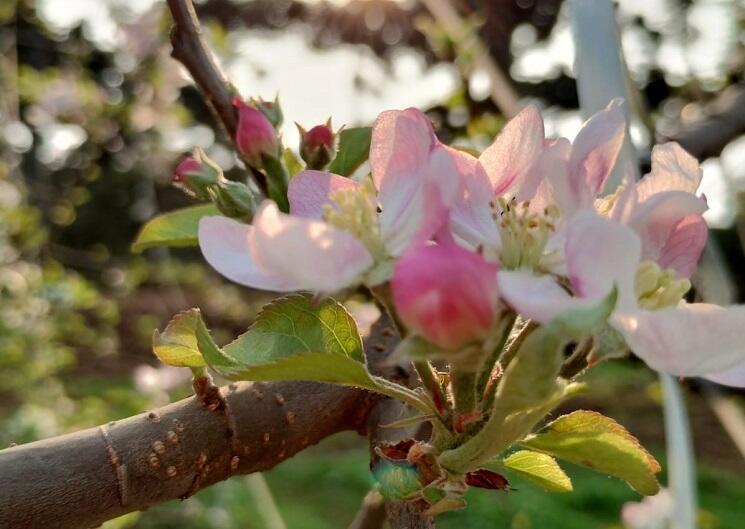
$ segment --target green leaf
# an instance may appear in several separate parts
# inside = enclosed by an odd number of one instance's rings
[[[615,421],[596,412],[580,410],[558,418],[538,433],[527,438],[520,443],[526,447],[546,453],[567,461],[624,479],[635,491],[645,495],[653,495],[659,491],[659,484],[655,476],[661,469],[659,464],[626,429]]]
[[[183,367],[198,368],[206,365],[199,348],[196,332],[201,319],[199,309],[190,309],[176,315],[169,323],[162,333],[156,330],[153,336],[153,353],[165,364],[176,367]]]
[[[131,247],[132,252],[139,253],[148,248],[159,246],[186,247],[198,245],[197,235],[199,222],[202,217],[220,214],[217,208],[211,204],[202,205],[189,207],[161,214],[148,221],[141,229]]]
[[[296,294],[277,299],[263,309],[247,332],[222,349],[215,344],[197,309],[178,314],[164,332],[153,337],[156,353],[164,362],[175,365],[191,367],[207,365],[226,378],[236,380],[268,381],[273,380],[306,380],[362,387],[399,399],[428,415],[435,414],[430,405],[413,391],[381,378],[370,375],[364,362],[362,342],[353,319],[341,304],[331,299],[316,301],[310,296]],[[162,348],[164,344],[179,348],[174,351]]]
[[[546,490],[553,492],[569,492],[573,490],[572,482],[553,457],[543,453],[526,450],[520,450],[510,455],[500,462],[502,466],[518,474],[524,478],[540,486]]]
[[[350,176],[363,163],[368,159],[371,141],[372,127],[345,128],[340,134],[339,148],[337,154],[328,167],[328,171],[344,176]]]
[[[285,148],[283,154],[283,159],[288,172],[290,178],[292,178],[299,172],[303,169],[303,163],[291,149]]]
[[[301,352],[321,352],[332,355],[345,357],[362,362],[364,357],[362,342],[353,319],[343,306],[331,298],[315,301],[312,296],[296,294],[280,298],[265,306],[247,332],[225,347],[225,353],[234,358],[244,366],[258,365],[276,361]]]

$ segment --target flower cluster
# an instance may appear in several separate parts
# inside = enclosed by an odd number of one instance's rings
[[[479,156],[441,144],[427,116],[414,109],[383,112],[374,123],[369,161],[371,175],[357,180],[318,170],[304,170],[290,180],[288,189],[289,213],[282,213],[270,199],[260,205],[250,225],[224,217],[206,217],[199,224],[199,243],[208,262],[225,277],[253,288],[277,291],[308,290],[326,294],[362,284],[373,288],[390,282],[396,312],[406,327],[444,351],[458,351],[486,341],[507,313],[544,325],[569,309],[592,306],[616,288],[619,300],[604,329],[595,338],[591,361],[630,350],[655,369],[681,376],[704,376],[725,384],[745,386],[745,352],[740,345],[740,329],[745,323],[745,306],[720,307],[704,303],[689,303],[684,299],[708,236],[702,214],[707,208],[705,198],[696,194],[702,175],[698,162],[672,142],[653,149],[651,172],[636,183],[629,175],[615,192],[604,196],[605,183],[618,161],[624,139],[625,122],[621,101],[615,101],[586,122],[574,141],[545,138],[543,120],[535,107],[528,107],[508,123],[492,144]],[[264,141],[261,148],[275,149],[268,132]]]

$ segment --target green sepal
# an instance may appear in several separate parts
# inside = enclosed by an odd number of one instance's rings
[[[349,176],[368,159],[370,149],[372,129],[371,127],[344,128],[339,135],[339,144],[338,151],[335,158],[330,163],[328,170],[333,173],[344,176]]]

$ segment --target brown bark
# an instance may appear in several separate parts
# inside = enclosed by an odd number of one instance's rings
[[[201,397],[191,397],[156,410],[94,428],[0,451],[0,527],[19,529],[86,529],[123,514],[175,499],[188,497],[203,488],[233,476],[266,470],[334,433],[351,430],[365,433],[374,428],[373,442],[377,442],[379,435],[392,435],[398,431],[378,427],[404,414],[403,404],[359,389],[309,382],[244,383],[199,392]],[[365,341],[366,356],[372,371],[403,383],[409,382],[409,372],[387,365],[382,362],[399,341],[387,318],[381,318]],[[392,524],[393,529],[410,526]]]
[[[210,410],[195,396],[150,412],[95,428],[0,451],[0,526],[18,529],[80,529],[94,527],[117,516],[176,498],[186,498],[200,489],[235,475],[267,470],[305,448],[339,431],[364,429],[367,414],[376,399],[365,391],[308,382],[278,382],[262,384],[241,383],[222,388],[224,405]]]

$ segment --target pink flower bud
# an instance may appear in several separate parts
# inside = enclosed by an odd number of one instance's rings
[[[301,158],[307,163],[307,168],[320,170],[324,168],[331,160],[335,154],[335,135],[329,123],[318,125],[306,131],[298,125],[301,136],[300,149]]]
[[[236,142],[243,157],[253,166],[259,168],[263,167],[262,156],[274,157],[278,156],[279,144],[276,131],[271,123],[262,112],[247,104],[238,97],[233,97],[233,105],[238,108],[239,116],[238,126],[236,132]]]
[[[201,168],[201,164],[195,159],[191,156],[186,156],[177,166],[172,180],[176,183],[181,183],[185,182],[189,173],[199,172]]]
[[[397,263],[391,283],[394,303],[400,318],[407,327],[438,346],[451,350],[456,350],[487,335],[497,315],[497,266],[484,260],[480,255],[462,248],[452,242],[438,245],[418,246],[408,251]]]
[[[211,162],[200,149],[196,149],[194,155],[185,157],[177,166],[173,178],[173,183],[189,194],[201,200],[209,200],[209,195],[208,191],[209,187],[217,183],[221,179],[222,174],[218,166]]]
[[[326,124],[318,125],[308,130],[303,139],[306,145],[310,148],[326,147],[330,149],[333,145],[334,139],[334,134],[330,126]]]

